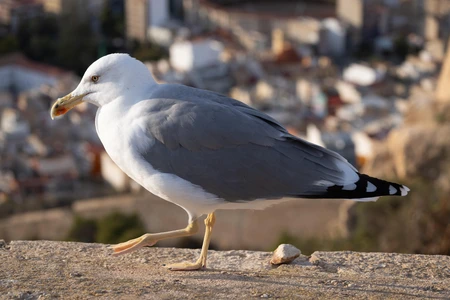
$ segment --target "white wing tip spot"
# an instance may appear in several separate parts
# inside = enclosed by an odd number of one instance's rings
[[[394,186],[390,185],[389,187],[389,191],[390,195],[393,195],[397,193],[397,190]]]
[[[401,196],[406,196],[410,190],[409,188],[403,185],[401,188],[400,186]]]
[[[373,192],[377,190],[377,187],[369,181],[367,181],[367,185],[366,190],[368,192]]]

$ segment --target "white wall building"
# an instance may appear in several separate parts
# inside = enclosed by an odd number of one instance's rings
[[[337,57],[344,55],[346,50],[346,31],[342,25],[337,19],[333,18],[327,18],[321,22],[320,38],[319,45],[319,52],[323,55],[327,55]]]
[[[7,108],[3,110],[0,119],[1,119],[0,128],[0,132],[2,131],[7,134],[16,138],[20,138],[24,137],[28,135],[30,131],[30,127],[28,123],[22,118],[17,110],[11,108]]]
[[[205,40],[177,42],[170,47],[170,62],[174,69],[185,72],[219,63],[223,48],[223,44],[215,40],[205,39]]]
[[[182,7],[181,1],[161,0],[125,0],[125,27],[127,39],[136,40],[143,42],[150,40],[148,39],[168,47],[168,39],[171,43],[173,38],[171,33],[172,21],[178,18],[177,13]]]
[[[163,25],[167,22],[169,21],[170,17],[169,4],[169,0],[151,0],[149,1],[148,2],[148,12],[149,20],[148,18],[149,24],[147,25],[152,26],[159,26]]]

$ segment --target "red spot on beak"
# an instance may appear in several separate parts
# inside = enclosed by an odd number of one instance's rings
[[[61,107],[63,108],[59,108],[56,110],[56,114],[54,115],[59,116],[65,114],[68,110],[67,108]]]

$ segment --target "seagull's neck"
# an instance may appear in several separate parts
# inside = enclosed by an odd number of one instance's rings
[[[119,97],[110,102],[105,105],[101,106],[102,107],[98,108],[104,111],[110,111],[111,113],[118,114],[117,117],[120,117],[126,113],[130,108],[141,100],[141,98],[135,97],[128,97],[125,95],[123,95]]]
[[[131,89],[123,93],[111,101],[108,102],[105,106],[113,106],[123,111],[125,111],[131,107],[139,102],[148,98],[150,94],[152,89],[154,89],[157,84],[158,83],[154,83],[142,89]]]
[[[141,84],[136,81],[134,86],[121,90],[118,96],[114,97],[108,101],[105,101],[103,105],[99,105],[98,103],[93,103],[99,106],[96,119],[101,114],[107,113],[109,118],[113,120],[118,120],[124,117],[131,107],[139,102],[148,98],[152,90],[159,84],[154,81],[153,77],[149,77],[151,78],[146,78],[146,84]]]
[[[105,137],[108,132],[115,132],[115,128],[120,127],[120,121],[125,118],[129,109],[133,104],[128,101],[122,101],[124,100],[119,98],[113,100],[106,104],[98,107],[95,119],[95,125],[97,133],[103,143],[105,143]],[[108,126],[104,125],[108,123]]]

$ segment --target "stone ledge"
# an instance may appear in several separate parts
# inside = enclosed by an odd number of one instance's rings
[[[7,299],[81,299],[99,297],[111,299],[155,298],[159,299],[262,298],[293,298],[312,299],[323,298],[334,299],[339,298],[400,299],[418,297],[444,299],[450,298],[450,257],[385,253],[333,252],[315,252],[311,257],[301,256],[291,264],[273,267],[268,264],[272,253],[249,251],[209,251],[208,268],[201,271],[183,272],[171,272],[163,268],[163,264],[189,260],[196,260],[199,250],[167,248],[145,248],[131,254],[112,258],[108,245],[44,241],[14,241],[9,244],[0,243],[0,294]]]

